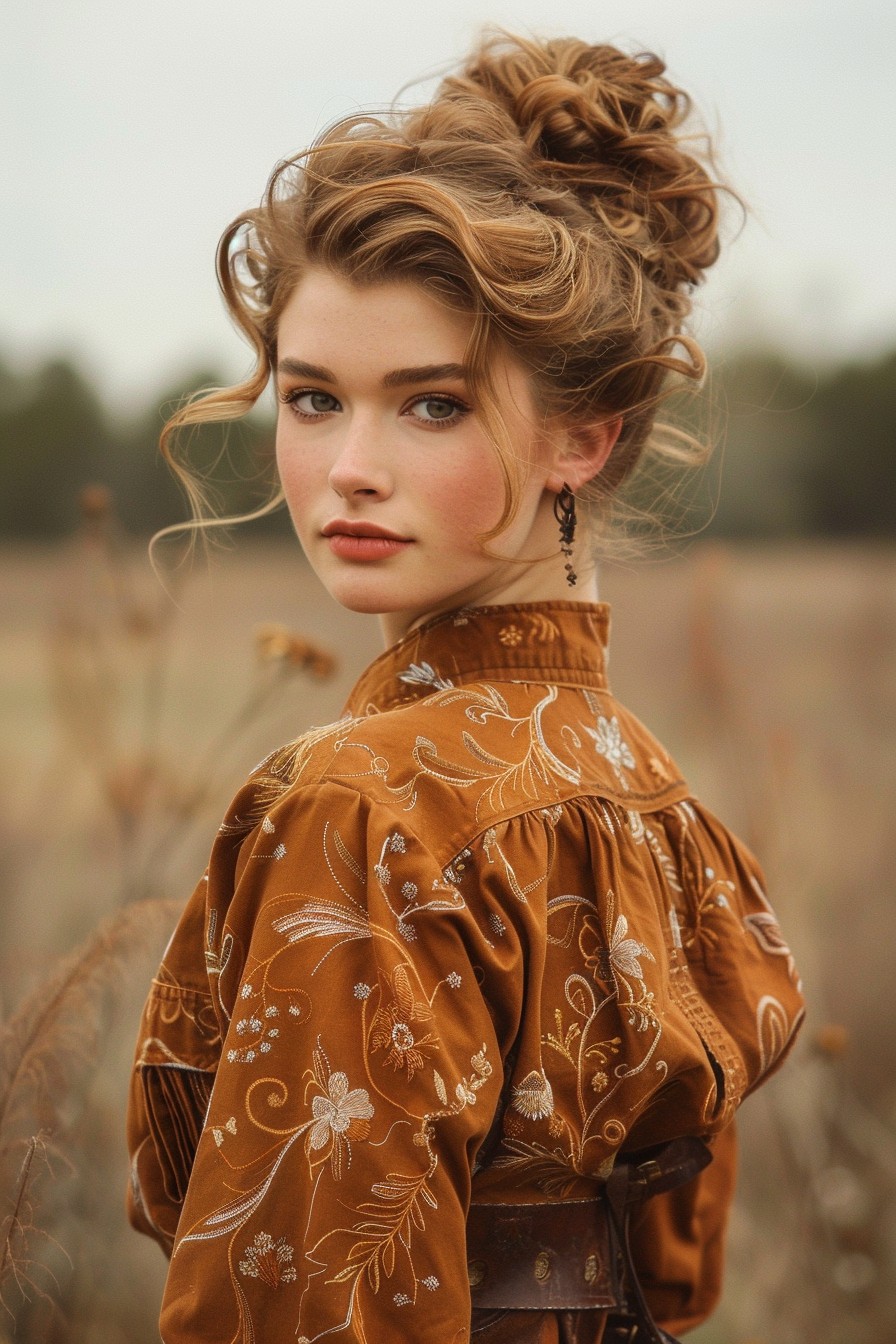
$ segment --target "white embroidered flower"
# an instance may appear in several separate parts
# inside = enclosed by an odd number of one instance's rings
[[[400,833],[396,832],[389,838],[389,850],[393,853],[404,853],[406,850],[406,843],[404,838]]]
[[[447,982],[449,986],[456,989],[460,987],[462,983],[462,978],[460,974],[455,971],[451,971],[447,977]]]
[[[389,867],[385,864],[379,863],[374,866],[374,873],[380,883],[384,886],[388,885],[391,879],[391,873]]]
[[[354,997],[360,1000],[366,1000],[372,991],[369,984],[363,982],[359,982],[354,985],[353,991]]]
[[[366,1090],[360,1088],[349,1091],[347,1075],[337,1071],[329,1077],[327,1085],[328,1096],[314,1096],[312,1103],[312,1113],[316,1122],[310,1132],[309,1145],[311,1150],[321,1149],[327,1143],[331,1135],[353,1137],[352,1129],[356,1122],[365,1122],[373,1116],[374,1110]]]
[[[429,1290],[433,1291],[440,1287],[440,1280],[434,1275],[429,1275],[420,1282]]]
[[[277,861],[281,860],[286,856],[287,852],[286,846],[282,843],[279,843],[274,850],[272,856]]]
[[[271,1005],[266,1008],[265,1013],[265,1017],[270,1018],[275,1017],[279,1015],[279,1009],[275,1005]]]
[[[276,1289],[281,1283],[296,1281],[296,1269],[290,1265],[295,1251],[282,1237],[275,1242],[268,1232],[260,1232],[255,1237],[253,1244],[245,1249],[245,1257],[239,1264],[240,1271],[246,1276],[260,1279],[270,1287]]]
[[[410,1305],[412,1300],[406,1293],[399,1292],[394,1295],[393,1302],[398,1306]]]
[[[406,881],[401,888],[401,895],[407,902],[416,897],[418,893],[418,887],[416,883]]]
[[[643,975],[639,957],[646,957],[650,962],[655,962],[655,958],[646,945],[633,938],[627,938],[628,924],[626,917],[620,914],[616,921],[608,953],[611,967],[623,975],[643,979]]]
[[[247,982],[242,986],[241,993],[241,997],[245,999],[251,997],[254,991],[251,984]]]
[[[607,759],[617,774],[621,776],[623,767],[631,768],[635,767],[635,760],[627,744],[622,737],[618,719],[615,715],[609,720],[602,715],[598,717],[597,730],[585,728],[589,735],[594,739],[596,751]]]

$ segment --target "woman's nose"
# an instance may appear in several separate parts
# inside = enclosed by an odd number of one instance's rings
[[[343,499],[354,496],[387,497],[392,493],[393,483],[387,460],[386,446],[383,440],[384,431],[382,426],[378,426],[373,416],[353,415],[346,424],[338,454],[330,470],[328,481],[333,491]]]

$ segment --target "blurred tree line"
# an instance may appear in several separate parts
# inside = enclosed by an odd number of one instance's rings
[[[892,439],[896,415],[896,352],[817,373],[768,350],[716,358],[713,375],[700,400],[681,414],[700,436],[716,443],[708,493],[715,505],[708,534],[760,539],[819,536],[881,538],[896,536],[896,455]],[[156,447],[164,417],[195,388],[221,385],[213,370],[197,370],[152,398],[147,407],[126,420],[113,415],[85,374],[69,359],[53,358],[29,373],[17,373],[0,361],[0,538],[47,539],[67,534],[75,524],[81,488],[98,482],[111,488],[123,526],[132,533],[145,535],[186,516],[182,494]],[[271,411],[230,425],[197,428],[182,445],[193,462],[214,477],[216,506],[232,513],[249,511],[269,497],[274,470]],[[253,526],[270,535],[289,531],[284,511]],[[704,517],[712,510],[697,504]],[[707,497],[705,481],[697,493]]]
[[[0,360],[0,539],[49,539],[69,534],[79,521],[79,496],[85,487],[100,484],[111,489],[119,519],[129,533],[148,536],[165,525],[183,520],[189,513],[182,490],[157,448],[165,418],[196,390],[225,385],[219,372],[200,368],[186,373],[175,385],[162,389],[128,419],[112,413],[84,372],[70,359],[57,357],[27,373],[18,374]],[[215,508],[231,513],[249,512],[271,497],[275,475],[273,452],[273,418],[270,410],[227,425],[200,426],[181,433],[178,452],[214,483],[211,495]],[[286,534],[289,526],[282,510],[256,527]]]

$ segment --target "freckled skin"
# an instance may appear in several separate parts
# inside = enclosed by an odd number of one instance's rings
[[[445,307],[413,282],[396,282],[359,286],[327,270],[312,268],[299,282],[284,310],[278,329],[278,362],[297,361],[327,372],[325,379],[283,370],[278,375],[277,463],[296,533],[315,571],[333,597],[350,610],[379,614],[388,643],[431,615],[463,605],[594,597],[587,580],[572,593],[565,583],[552,504],[565,479],[575,488],[598,471],[615,437],[614,427],[599,426],[588,450],[557,426],[549,434],[535,408],[526,371],[509,353],[501,355],[494,370],[504,421],[526,467],[519,512],[509,527],[484,550],[480,538],[501,518],[505,488],[497,456],[477,416],[461,373],[385,386],[382,379],[398,370],[463,363],[473,320]],[[337,522],[372,524],[408,542],[394,554],[357,556],[338,553],[322,529]]]

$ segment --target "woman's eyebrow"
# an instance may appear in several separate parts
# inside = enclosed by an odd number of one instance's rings
[[[335,375],[328,369],[298,360],[286,357],[278,361],[277,372],[282,374],[333,383],[337,381]]]
[[[468,367],[459,363],[445,363],[422,366],[402,368],[392,371],[384,376],[382,382],[384,387],[391,388],[446,379],[463,380],[468,379]]]
[[[468,376],[468,367],[460,363],[443,363],[421,366],[400,368],[389,372],[382,379],[383,388],[392,388],[450,379],[455,380],[466,380]],[[327,368],[289,357],[285,357],[279,361],[277,370],[279,374],[325,382],[334,384],[338,381],[335,374]]]

